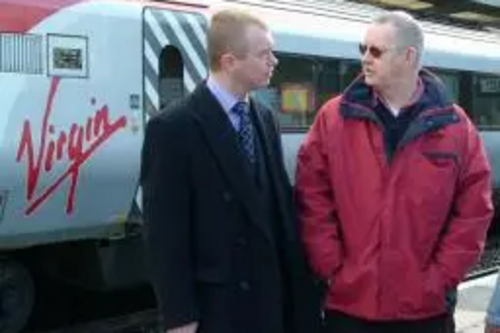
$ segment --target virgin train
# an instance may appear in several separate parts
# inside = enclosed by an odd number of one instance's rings
[[[2,332],[19,333],[29,320],[37,296],[40,276],[56,281],[104,291],[127,288],[145,283],[141,241],[141,193],[139,185],[140,156],[145,124],[167,104],[189,93],[207,74],[206,45],[205,36],[210,16],[220,8],[241,7],[259,14],[271,27],[274,34],[279,65],[269,87],[254,92],[255,96],[272,107],[281,121],[287,168],[293,182],[296,151],[319,106],[327,99],[339,94],[359,72],[358,44],[370,19],[383,10],[370,6],[338,1],[311,0],[298,4],[294,1],[175,1],[161,2],[128,0],[0,0],[0,325]],[[495,187],[500,188],[500,119],[500,38],[493,31],[467,28],[423,21],[426,37],[424,65],[440,76],[457,102],[467,109],[483,135],[495,173]],[[492,225],[489,239],[494,240],[496,225]]]

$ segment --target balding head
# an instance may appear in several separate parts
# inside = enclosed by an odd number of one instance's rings
[[[391,11],[382,14],[374,19],[372,23],[379,24],[391,24],[394,28],[396,41],[396,46],[401,49],[405,49],[412,46],[416,51],[418,66],[420,66],[422,55],[424,48],[424,33],[418,21],[409,14],[403,11]]]

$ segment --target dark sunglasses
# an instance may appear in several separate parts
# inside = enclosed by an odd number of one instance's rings
[[[359,51],[362,57],[363,56],[364,56],[367,50],[372,57],[377,59],[381,57],[384,53],[388,51],[387,49],[383,49],[376,46],[372,46],[372,45],[369,46],[365,44],[361,43],[359,45]]]

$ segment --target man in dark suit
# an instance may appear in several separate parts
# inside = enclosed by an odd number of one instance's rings
[[[319,326],[319,305],[312,288],[299,240],[290,187],[284,166],[278,127],[272,112],[248,97],[251,90],[268,84],[277,61],[273,53],[273,39],[265,23],[250,14],[234,10],[225,10],[214,15],[208,34],[208,49],[210,64],[210,77],[195,89],[188,97],[151,120],[147,126],[142,158],[141,182],[143,190],[147,256],[151,271],[151,278],[166,332],[242,333],[314,333]]]

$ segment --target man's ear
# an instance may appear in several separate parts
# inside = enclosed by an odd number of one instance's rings
[[[230,53],[225,53],[221,55],[220,60],[220,68],[225,71],[229,70],[229,71],[234,67],[236,59],[234,55]]]

